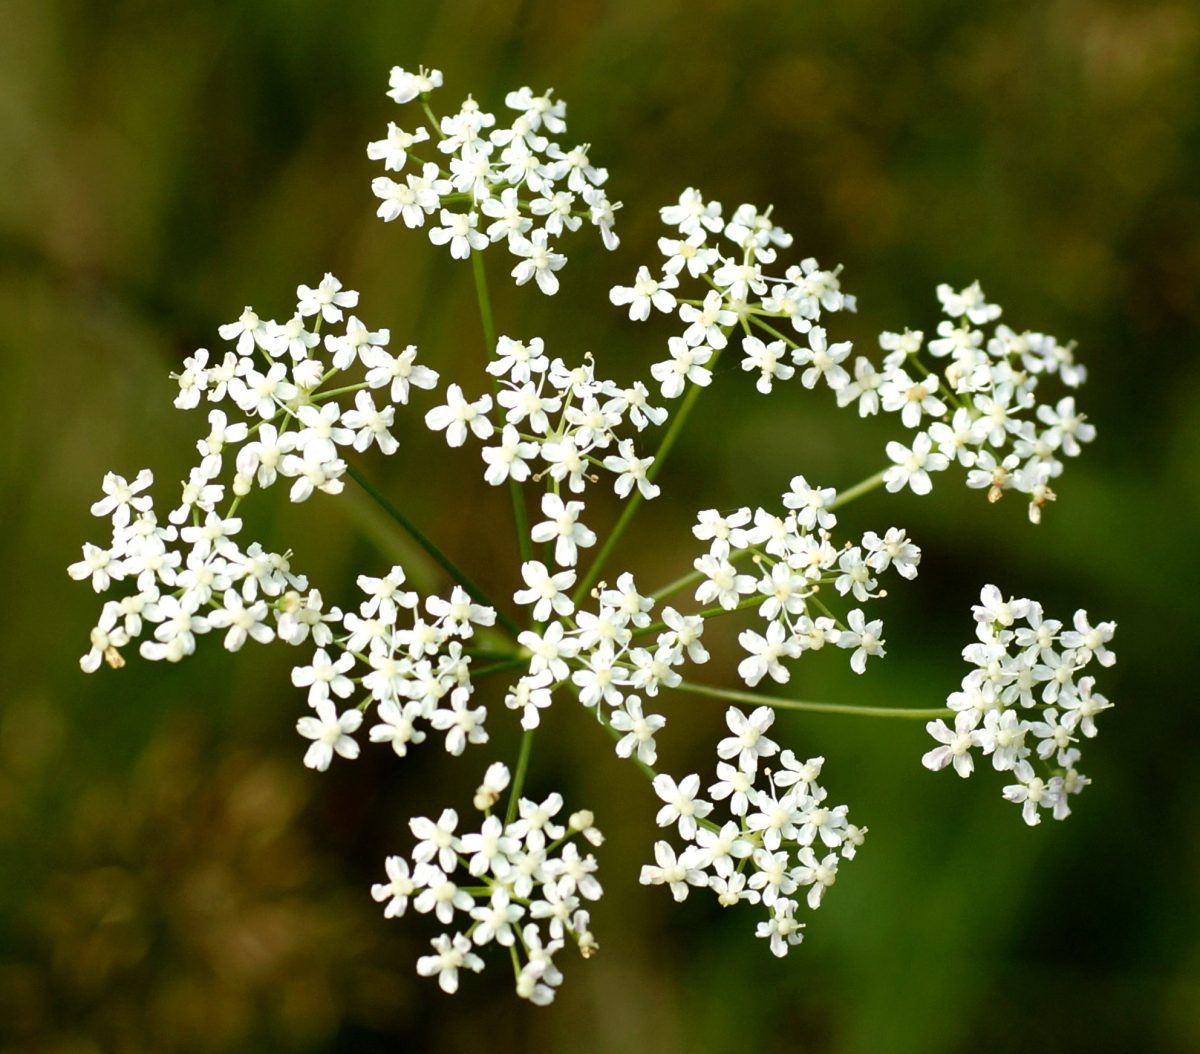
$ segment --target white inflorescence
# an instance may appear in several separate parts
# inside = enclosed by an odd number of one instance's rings
[[[417,970],[422,976],[435,976],[446,993],[457,991],[459,970],[481,971],[485,962],[477,952],[495,944],[512,956],[517,995],[541,1006],[552,1002],[563,976],[552,959],[570,940],[586,958],[599,948],[590,930],[589,904],[599,899],[603,891],[595,876],[597,861],[587,846],[599,846],[604,839],[587,810],[562,817],[563,799],[557,792],[538,802],[520,797],[515,811],[505,821],[491,811],[510,783],[508,767],[498,762],[489,768],[473,802],[483,816],[475,830],[461,828],[457,811],[445,808],[436,820],[417,816],[408,822],[416,842],[411,861],[396,855],[385,860],[386,881],[371,887],[387,918],[400,917],[411,907],[419,913],[433,914],[441,925],[455,928],[432,939],[433,954],[418,959]]]
[[[757,936],[767,939],[772,953],[781,957],[802,940],[804,923],[796,916],[802,898],[810,910],[816,910],[837,877],[840,860],[853,859],[868,830],[848,822],[846,805],[829,806],[825,789],[817,783],[825,759],[818,757],[802,761],[767,736],[775,714],[765,705],[747,715],[733,707],[725,715],[730,735],[717,744],[716,782],[708,788],[709,797],[724,804],[729,818],[713,819],[713,803],[700,797],[700,777],[694,774],[677,781],[662,773],[652,783],[663,804],[656,817],[659,827],[675,827],[688,846],[678,853],[667,840],[654,843],[655,864],[643,866],[640,881],[648,885],[667,885],[676,902],[686,899],[691,887],[710,888],[724,907],[743,902],[763,905],[768,917],[757,926]]]
[[[932,489],[931,475],[956,462],[967,470],[967,486],[985,490],[993,502],[1009,489],[1028,495],[1030,520],[1039,522],[1042,507],[1056,497],[1050,485],[1063,471],[1063,457],[1076,457],[1096,433],[1069,393],[1043,402],[1039,383],[1055,378],[1070,391],[1086,380],[1086,369],[1075,362],[1073,344],[1060,344],[1053,336],[995,325],[989,337],[981,327],[996,322],[1002,309],[988,302],[977,282],[958,292],[943,283],[936,291],[946,318],[938,324],[936,338],[926,342],[922,331],[884,332],[879,339],[885,354],[880,369],[861,354],[851,361],[851,342],[831,342],[822,315],[856,309],[856,298],[841,291],[840,267],[826,271],[812,257],[780,270],[777,250],[790,247],[793,237],[752,205],[741,204],[727,221],[720,203],[705,201],[696,189],[688,189],[660,215],[677,236],[658,240],[665,260],[657,277],[641,266],[633,286],[612,289],[612,303],[628,307],[630,319],[646,321],[654,310],[676,315],[687,328],[668,342],[669,358],[651,368],[665,399],[681,396],[688,384],[709,385],[716,360],[729,341],[729,330],[741,326],[742,369],[757,376],[756,387],[765,394],[797,375],[805,388],[828,387],[842,407],[856,406],[861,417],[892,411],[914,435],[887,443],[886,489],[926,494]],[[697,288],[697,299],[684,299],[679,281],[686,276]]]
[[[783,269],[776,258],[793,240],[765,211],[744,203],[729,214],[691,188],[660,213],[671,234],[658,242],[666,262],[611,290],[610,300],[637,322],[665,313],[681,324],[645,377],[627,383],[608,378],[590,353],[569,362],[548,353],[542,337],[496,338],[479,384],[452,382],[427,399],[423,422],[455,448],[478,441],[486,483],[511,488],[521,551],[511,600],[527,618],[518,625],[346,462],[351,453],[398,453],[397,416],[416,391],[437,389],[440,375],[357,318],[358,295],[328,273],[315,287],[301,285],[287,322],[267,321],[250,307],[218,331],[227,348],[195,351],[175,377],[180,410],[207,404],[207,426],[177,502],[159,518],[150,471],[105,476],[92,512],[112,526],[106,544],[87,544],[68,573],[106,595],[81,668],[123,667],[129,646],[149,660],[182,661],[210,631],[231,651],[277,639],[305,650],[290,677],[309,707],[296,725],[311,770],[358,756],[362,737],[402,757],[432,738],[454,757],[489,741],[489,704],[501,698],[525,731],[516,775],[496,761],[473,796],[480,823],[461,827],[455,810],[409,821],[417,843],[409,860],[393,855],[373,893],[390,918],[414,909],[446,926],[416,968],[451,993],[491,943],[508,950],[519,996],[549,1004],[562,978],[554,958],[567,944],[594,953],[588,905],[601,895],[592,852],[602,841],[589,811],[561,818],[562,797],[523,798],[529,738],[556,699],[575,698],[654,784],[660,826],[676,829],[683,847],[657,840],[641,882],[666,885],[677,901],[705,886],[726,906],[748,901],[767,911],[756,931],[780,957],[802,939],[802,908],[815,909],[866,835],[818,784],[824,758],[802,760],[771,738],[775,707],[923,718],[936,742],[923,764],[969,776],[978,754],[1016,781],[1003,789],[1032,825],[1045,810],[1060,820],[1087,779],[1076,770],[1080,739],[1096,735],[1095,717],[1109,706],[1085,668],[1112,665],[1113,622],[1094,625],[1079,610],[1070,629],[988,585],[975,612],[978,640],[963,652],[973,668],[944,710],[905,711],[774,698],[760,689],[789,682],[797,659],[824,648],[845,654],[856,675],[885,655],[882,619],[873,617],[886,575],[915,580],[923,553],[900,526],[839,541],[837,509],[872,488],[928,494],[933,474],[957,461],[994,502],[1008,489],[1027,494],[1035,523],[1063,466],[1095,433],[1070,396],[1042,402],[1038,384],[1053,377],[1072,390],[1085,380],[1071,347],[1042,334],[1009,331],[978,286],[937,288],[946,318],[928,344],[920,332],[883,333],[880,369],[824,328],[857,305],[833,270],[808,257]],[[391,174],[374,180],[381,218],[419,227],[461,259],[503,241],[518,260],[511,277],[553,294],[564,261],[557,241],[587,220],[614,249],[613,210],[586,147],[564,145],[565,105],[550,93],[509,92],[509,127],[471,101],[439,120],[430,104],[442,73],[394,68],[388,95],[426,120],[410,132],[393,125],[367,152]],[[718,359],[735,340],[760,393],[790,381],[828,389],[863,416],[893,411],[913,436],[887,444],[887,466],[843,492],[795,474],[776,508],[730,504],[697,512],[691,531],[705,547],[686,577],[645,593],[628,570],[600,575],[634,511],[661,493],[656,477],[701,388],[711,385]],[[357,577],[358,603],[342,611],[247,532],[239,512],[245,499],[282,481],[293,503],[342,492],[348,473],[455,579],[440,595],[418,595],[401,567]],[[750,704],[729,710],[707,799],[696,773],[677,780],[654,769],[666,717],[654,711],[673,689]],[[738,676],[753,693],[691,683],[683,674],[709,662],[710,621],[740,616]],[[608,536],[598,535],[587,501],[605,476],[624,510]],[[476,693],[477,680],[508,673],[502,693]],[[492,331],[480,258],[475,260],[485,332]]]
[[[606,249],[616,249],[619,240],[613,231],[614,213],[621,205],[609,201],[603,188],[609,173],[591,163],[588,144],[564,144],[558,138],[566,132],[566,104],[548,91],[539,96],[526,86],[505,96],[505,107],[516,115],[506,127],[468,96],[457,113],[434,120],[426,98],[443,83],[440,70],[409,72],[393,68],[389,96],[402,105],[421,99],[430,123],[408,132],[389,122],[387,137],[367,145],[368,156],[396,175],[377,176],[371,189],[381,201],[377,215],[388,223],[398,218],[409,228],[428,226],[432,243],[447,246],[453,258],[464,259],[502,241],[519,261],[511,272],[518,286],[533,281],[544,294],[554,294],[560,288],[557,273],[568,258],[557,249],[557,239],[580,228],[585,220],[598,229]]]
[[[1095,689],[1094,675],[1079,676],[1093,663],[1106,668],[1115,664],[1116,655],[1109,647],[1117,626],[1112,622],[1091,623],[1085,610],[1077,610],[1070,630],[1057,620],[1045,618],[1040,603],[1024,598],[1005,598],[995,585],[987,585],[981,592],[980,603],[973,608],[978,640],[965,648],[962,657],[975,668],[963,679],[961,690],[948,696],[947,705],[955,713],[953,728],[940,719],[928,723],[927,731],[940,744],[924,755],[922,764],[934,771],[950,766],[964,779],[974,770],[973,750],[991,759],[994,770],[1010,774],[1018,781],[1003,788],[1003,797],[1021,805],[1026,824],[1037,825],[1044,810],[1060,821],[1070,815],[1070,799],[1091,782],[1075,768],[1081,756],[1078,743],[1097,734],[1096,716],[1113,705]]]

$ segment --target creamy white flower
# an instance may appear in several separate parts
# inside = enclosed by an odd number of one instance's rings
[[[359,744],[350,736],[361,725],[362,713],[356,709],[346,710],[339,715],[333,703],[326,698],[315,703],[316,716],[303,716],[297,722],[297,731],[306,738],[313,740],[304,757],[304,766],[320,771],[327,770],[335,753],[343,758],[354,759],[359,755]]]

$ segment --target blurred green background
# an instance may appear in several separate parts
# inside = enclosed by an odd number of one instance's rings
[[[1186,0],[785,4],[749,0],[171,3],[4,0],[0,51],[0,308],[4,387],[0,474],[6,675],[0,724],[0,1050],[64,1052],[510,1050],[709,1052],[1194,1051],[1200,1049],[1200,809],[1193,686],[1200,405],[1195,337],[1200,319],[1200,8]],[[474,391],[482,349],[468,271],[416,233],[376,221],[365,147],[396,113],[384,94],[389,66],[423,63],[445,70],[444,107],[468,93],[495,107],[508,87],[553,85],[570,103],[571,133],[609,167],[623,245],[609,256],[590,235],[571,239],[559,297],[510,288],[489,253],[500,331],[545,337],[553,354],[593,352],[616,377],[644,375],[669,330],[625,323],[605,292],[655,255],[657,209],[690,184],[727,203],[771,203],[802,254],[841,264],[861,311],[836,326],[866,348],[881,329],[935,325],[935,283],[980,281],[1012,325],[1076,338],[1092,376],[1081,397],[1100,438],[1067,472],[1040,529],[1014,499],[993,507],[946,476],[929,500],[875,494],[846,512],[848,530],[905,524],[926,550],[921,577],[884,601],[890,658],[858,680],[834,657],[809,657],[794,678],[798,695],[910,706],[936,705],[959,680],[972,600],[982,582],[1119,622],[1118,662],[1102,689],[1119,703],[1084,756],[1094,782],[1067,823],[1025,829],[991,772],[965,783],[920,769],[921,728],[784,714],[775,727],[799,752],[826,754],[828,787],[872,833],[793,955],[778,963],[753,936],[754,909],[723,913],[705,897],[678,907],[635,881],[652,839],[653,795],[576,708],[560,704],[536,742],[530,790],[561,788],[605,829],[597,959],[563,962],[568,978],[552,1010],[520,1005],[501,961],[449,1000],[412,970],[433,929],[425,917],[386,923],[367,893],[387,852],[408,852],[407,816],[448,803],[464,808],[486,761],[511,755],[512,723],[495,711],[493,743],[453,765],[435,744],[402,763],[376,748],[322,776],[303,770],[286,649],[250,649],[231,659],[210,639],[187,664],[79,674],[97,599],[64,571],[97,526],[87,512],[104,472],[150,466],[167,482],[186,471],[200,418],[172,410],[169,371],[247,304],[286,318],[295,286],[331,270],[362,293],[362,316]],[[792,385],[765,401],[734,367],[711,392],[622,555],[649,588],[675,577],[692,558],[686,518],[705,503],[768,502],[794,473],[845,487],[879,468],[885,432]],[[364,468],[496,593],[510,591],[514,562],[503,497],[483,485],[473,451],[449,452],[411,417],[400,456]],[[288,509],[281,493],[256,504],[254,528],[336,600],[348,600],[352,573],[412,555],[356,492]],[[664,767],[708,772],[722,708],[692,697],[667,698]],[[732,671],[729,630],[714,656]]]

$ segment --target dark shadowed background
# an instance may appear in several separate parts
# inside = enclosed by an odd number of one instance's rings
[[[0,37],[0,304],[3,390],[0,459],[5,684],[0,722],[0,1049],[29,1052],[510,1050],[712,1052],[1193,1051],[1200,1049],[1199,816],[1194,701],[1200,405],[1195,337],[1200,316],[1200,8],[1184,0],[789,4],[729,0],[244,3],[6,0]],[[827,786],[872,833],[792,955],[779,963],[753,935],[755,909],[723,912],[704,897],[675,908],[664,891],[636,885],[637,866],[648,858],[655,798],[576,707],[560,704],[536,742],[530,791],[560,787],[606,830],[595,960],[563,960],[568,979],[551,1010],[518,1003],[502,959],[450,1000],[412,970],[433,929],[424,916],[386,923],[367,893],[388,851],[409,851],[408,815],[467,800],[485,761],[512,755],[512,720],[499,708],[492,744],[453,764],[435,744],[402,763],[376,748],[322,776],[303,770],[287,649],[249,649],[231,658],[211,639],[184,665],[79,673],[98,601],[64,572],[97,525],[87,513],[103,472],[151,466],[164,482],[185,472],[200,418],[173,410],[170,371],[246,305],[285,318],[296,286],[331,270],[362,293],[362,316],[475,390],[482,347],[468,271],[418,233],[376,221],[365,148],[397,113],[384,94],[389,66],[424,63],[445,70],[444,108],[469,92],[493,108],[511,86],[555,87],[570,103],[571,130],[610,171],[623,245],[610,256],[590,234],[570,239],[560,296],[512,288],[489,253],[499,328],[571,359],[591,350],[616,377],[643,376],[669,331],[662,320],[637,328],[607,303],[607,289],[654,256],[658,209],[690,184],[727,203],[771,203],[802,254],[841,264],[861,311],[836,325],[865,348],[881,329],[935,325],[935,283],[980,281],[1012,325],[1076,338],[1092,379],[1080,395],[1100,438],[1066,473],[1040,529],[1015,499],[991,506],[947,473],[928,500],[878,493],[846,510],[849,530],[905,524],[926,550],[921,577],[884,601],[890,657],[861,680],[822,655],[801,664],[794,691],[810,698],[936,706],[959,680],[972,600],[982,582],[1119,622],[1119,663],[1101,686],[1118,703],[1084,756],[1094,782],[1067,823],[1026,829],[990,771],[966,782],[920,769],[921,727],[784,714],[775,727],[800,752],[827,755]],[[709,394],[622,556],[651,588],[687,569],[691,509],[771,500],[795,472],[842,488],[880,468],[887,424],[865,425],[794,382],[766,401],[734,367]],[[503,499],[483,484],[474,452],[450,452],[412,416],[400,430],[402,453],[363,467],[496,593],[512,589],[513,548]],[[355,572],[413,556],[357,492],[290,508],[279,491],[258,503],[254,529],[344,604]],[[721,707],[665,696],[664,767],[709,769]],[[735,658],[728,632],[715,658]]]

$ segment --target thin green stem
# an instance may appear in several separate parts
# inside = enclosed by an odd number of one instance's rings
[[[325,390],[318,390],[313,393],[311,399],[312,403],[317,404],[347,393],[354,392],[368,388],[370,386],[365,382],[360,382],[333,389]]]
[[[406,531],[428,555],[476,601],[495,610],[497,621],[515,639],[521,628],[501,609],[489,599],[485,593],[432,542],[427,538],[423,532],[353,465],[347,465],[347,473],[380,507],[383,511]]]
[[[512,823],[516,817],[520,795],[526,778],[534,733],[534,729],[526,729],[523,733],[517,762],[510,791],[506,810],[505,823]]]
[[[748,608],[760,605],[768,598],[760,594],[756,594],[742,600],[732,608],[716,606],[696,612],[688,613],[689,617],[700,617],[706,620],[713,618],[734,614]],[[634,636],[637,637],[664,630],[669,628],[665,621],[660,620],[634,632]]]
[[[473,273],[482,325],[489,358],[494,352],[496,344],[496,335],[488,285],[481,252],[473,252],[471,256]]]
[[[764,321],[758,316],[751,316],[750,322],[794,348],[800,347],[795,340]]]
[[[880,471],[849,488],[838,493],[828,507],[830,509],[836,509],[863,495],[877,489],[883,482],[886,469]]]
[[[924,720],[951,716],[953,712],[947,708],[893,708],[806,701],[763,695],[757,693],[719,688],[706,685],[681,682],[673,690],[751,705],[764,705],[777,709],[856,716]]]
[[[651,596],[656,602],[664,599],[689,586],[704,576],[700,571],[692,570],[669,583],[665,586],[654,592]]]
[[[520,658],[513,650],[503,650],[471,647],[467,649],[467,654],[473,659],[486,659],[496,661],[507,661]]]
[[[528,658],[515,658],[485,666],[471,672],[472,679],[495,673],[499,673],[526,667],[528,664]]]
[[[640,490],[635,490],[626,503],[621,515],[579,584],[572,598],[574,604],[578,606],[597,580],[606,562],[644,500]],[[700,385],[692,384],[656,452],[653,462],[646,473],[647,481],[652,482],[661,470],[702,390]],[[712,369],[720,352],[716,350],[707,368]]]
[[[431,108],[426,98],[422,95],[420,105],[427,119],[431,129],[439,140],[445,137],[441,130],[440,123]]]
[[[489,361],[495,350],[497,339],[488,285],[481,252],[471,252],[473,275],[482,327],[486,346],[486,354]],[[519,482],[510,477],[507,483],[512,505],[520,555],[523,562],[532,560],[533,556],[524,496]],[[493,386],[498,392],[500,383],[493,377]]]

